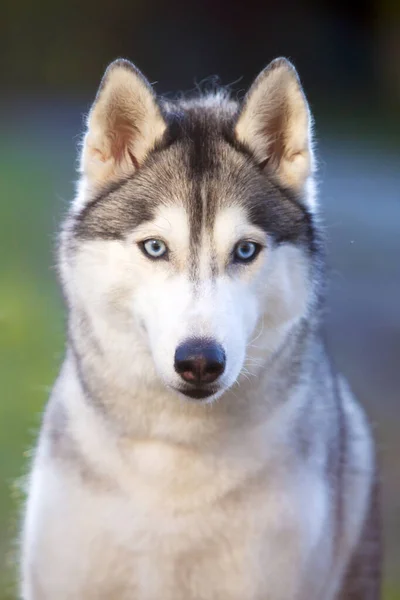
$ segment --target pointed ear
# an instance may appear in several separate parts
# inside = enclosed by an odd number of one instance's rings
[[[165,124],[151,86],[141,73],[128,61],[120,59],[112,63],[106,71],[88,118],[87,127],[81,159],[81,171],[90,185],[102,184],[133,172],[138,169],[157,140],[163,135]]]
[[[302,191],[313,169],[311,130],[311,118],[307,102],[295,69],[287,59],[278,58],[263,70],[251,87],[246,97],[236,125],[236,135],[239,141],[249,147],[260,164],[265,164],[276,173],[281,183],[297,192]]]

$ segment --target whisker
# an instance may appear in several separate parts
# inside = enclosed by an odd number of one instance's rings
[[[263,316],[261,323],[261,328],[259,332],[256,336],[256,337],[251,340],[250,343],[251,344],[257,340],[261,335],[263,333],[264,327],[264,318]]]

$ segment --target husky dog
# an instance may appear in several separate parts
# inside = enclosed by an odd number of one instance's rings
[[[68,341],[65,360],[46,411],[31,475],[22,544],[22,597],[26,600],[377,600],[380,586],[379,528],[374,444],[363,412],[326,355],[319,330],[324,283],[323,252],[317,217],[310,112],[294,67],[285,59],[276,59],[258,77],[240,105],[223,90],[171,102],[156,97],[149,83],[131,63],[119,59],[107,69],[88,119],[82,151],[79,189],[61,233],[59,268],[68,311]]]

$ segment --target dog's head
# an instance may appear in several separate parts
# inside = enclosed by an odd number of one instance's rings
[[[304,317],[310,300],[310,260],[315,242],[313,232],[313,167],[309,110],[295,70],[286,59],[277,59],[260,74],[240,106],[229,99],[224,91],[174,103],[157,99],[145,78],[127,61],[118,60],[108,68],[91,111],[82,150],[80,186],[64,234],[62,273],[71,309],[87,319],[98,350],[128,372],[139,359],[146,371],[169,387],[191,398],[216,398],[248,371],[252,373],[281,346],[290,329]]]

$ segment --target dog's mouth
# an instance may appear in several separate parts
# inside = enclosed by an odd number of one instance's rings
[[[214,388],[193,388],[184,387],[180,388],[175,388],[179,393],[184,395],[189,398],[196,400],[203,400],[212,396],[218,392],[218,389]]]

